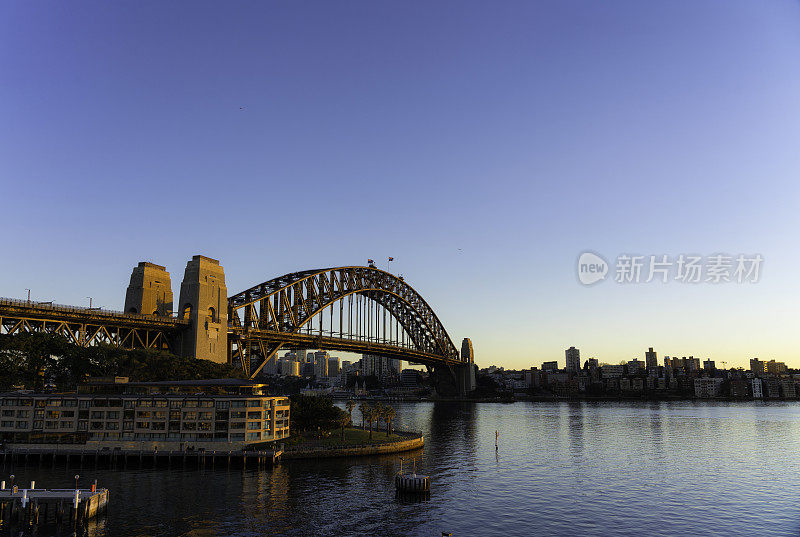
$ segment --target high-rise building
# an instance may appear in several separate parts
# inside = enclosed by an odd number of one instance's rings
[[[645,357],[646,367],[648,370],[658,368],[657,354],[651,346],[647,352],[646,350]]]
[[[714,371],[715,369],[715,361],[708,359],[703,361],[703,370],[706,371]]]
[[[281,375],[286,376],[300,376],[300,363],[293,359],[283,359],[281,362]]]
[[[566,359],[566,369],[568,373],[575,373],[580,370],[581,366],[580,361],[580,354],[579,350],[574,347],[571,347],[565,351]]]
[[[335,377],[339,375],[341,371],[340,362],[340,357],[330,357],[328,360],[328,376]]]
[[[380,379],[385,380],[393,378],[399,379],[401,374],[402,361],[376,355],[364,354],[362,357],[362,371],[365,376],[373,375]]]
[[[327,352],[321,350],[314,353],[314,375],[319,378],[328,377],[328,362],[329,356]]]

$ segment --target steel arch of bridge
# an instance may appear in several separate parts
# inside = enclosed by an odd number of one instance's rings
[[[421,296],[401,278],[373,267],[351,266],[302,271],[281,276],[229,297],[228,310],[231,361],[240,360],[243,368],[251,377],[256,375],[281,347],[286,346],[300,348],[324,348],[382,355],[430,365],[453,365],[461,363],[460,353],[433,310]],[[374,338],[349,330],[345,333],[342,316],[343,302],[355,296],[380,306],[403,330],[403,342]],[[322,330],[322,314],[330,310],[331,328],[326,335]],[[316,334],[307,328],[316,315],[320,320],[320,333]],[[338,334],[333,330],[335,309],[337,302],[339,306]],[[255,364],[258,357],[262,363]]]

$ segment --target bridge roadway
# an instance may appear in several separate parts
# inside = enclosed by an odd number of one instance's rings
[[[180,354],[179,337],[177,344],[174,337],[191,324],[188,320],[168,316],[133,314],[95,308],[89,308],[4,298],[0,298],[0,333],[6,334],[33,333],[48,333],[61,335],[74,344],[83,347],[105,344],[128,349],[144,349],[167,350]]]

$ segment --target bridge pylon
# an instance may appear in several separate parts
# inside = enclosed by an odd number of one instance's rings
[[[129,285],[127,289],[124,309],[125,313],[150,315],[171,316],[173,309],[173,296],[171,285],[170,275],[163,266],[148,262],[140,262],[132,271]]]
[[[218,260],[196,254],[187,264],[180,292],[177,317],[190,320],[191,324],[184,334],[181,346],[181,355],[223,363],[228,362],[228,300],[224,271]]]

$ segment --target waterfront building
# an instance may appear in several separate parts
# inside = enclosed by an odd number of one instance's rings
[[[524,378],[526,386],[530,388],[537,388],[540,384],[540,373],[538,369],[533,367],[529,370],[524,372]]]
[[[797,395],[796,392],[795,383],[793,379],[787,377],[780,380],[782,394],[784,398],[795,399]]]
[[[13,392],[0,395],[3,418],[0,422],[0,438],[8,444],[57,444],[61,447],[109,448],[138,449],[146,448],[181,449],[191,447],[222,450],[241,449],[248,445],[282,439],[289,436],[289,400],[285,397],[264,396],[266,385],[237,379],[151,382],[129,382],[126,377],[93,379],[73,393],[41,394],[26,392]]]
[[[636,377],[631,380],[631,390],[637,392],[642,392],[644,388],[644,382],[642,378],[640,377]]]
[[[731,381],[730,386],[730,397],[740,399],[748,397],[748,387],[749,383],[745,380],[740,379],[736,379]]]
[[[645,360],[647,370],[653,370],[658,367],[657,354],[651,346],[647,352],[646,350],[645,356]]]
[[[774,399],[780,399],[780,389],[781,385],[780,380],[774,377],[771,377],[764,380],[765,390],[765,394],[767,398]]]
[[[569,373],[576,373],[580,368],[580,354],[579,350],[574,347],[571,347],[565,351],[566,359],[566,371]]]
[[[750,380],[751,384],[752,394],[754,399],[763,399],[763,387],[762,380],[757,377]]]
[[[694,388],[695,396],[701,398],[707,398],[716,397],[720,395],[723,379],[714,377],[694,378]]]

